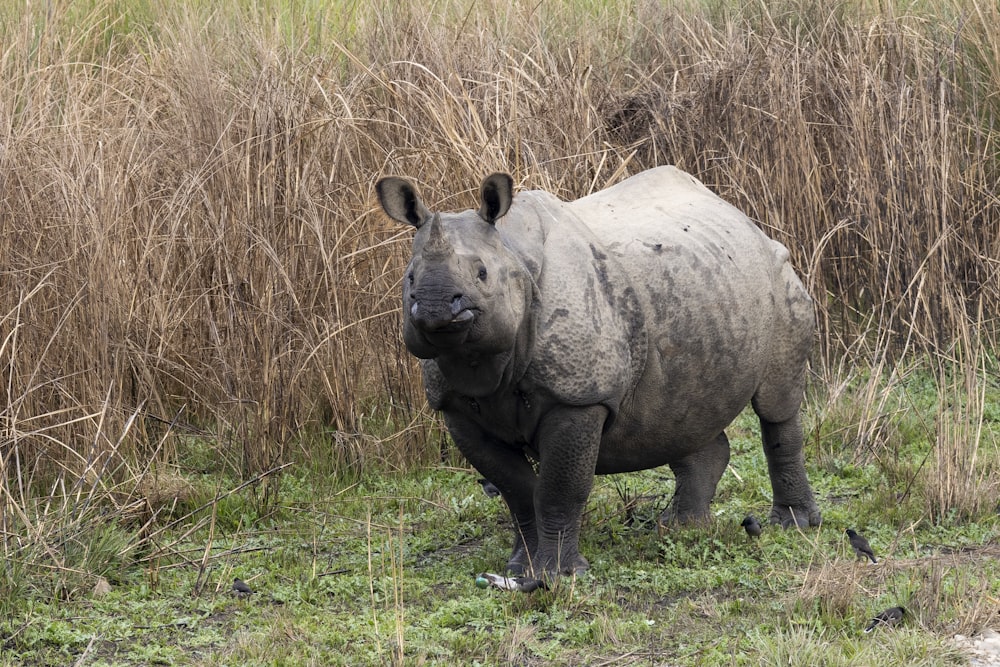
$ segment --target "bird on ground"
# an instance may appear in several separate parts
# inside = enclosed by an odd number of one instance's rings
[[[762,533],[762,527],[757,518],[752,515],[747,515],[740,524],[745,530],[748,536],[752,538],[758,538]]]
[[[906,612],[902,606],[897,606],[886,609],[875,616],[864,630],[865,633],[871,633],[878,625],[884,625],[888,627],[893,627],[901,622]]]
[[[849,538],[851,546],[855,553],[858,559],[864,560],[866,557],[873,563],[877,563],[873,550],[866,539],[855,531],[850,528],[845,531]]]
[[[232,588],[232,592],[239,598],[245,598],[250,596],[253,592],[253,591],[245,582],[238,578],[234,578]]]

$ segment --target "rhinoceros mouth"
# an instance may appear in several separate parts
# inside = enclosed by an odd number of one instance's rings
[[[475,313],[470,309],[466,308],[459,313],[450,321],[449,326],[459,327],[464,328],[472,322],[475,318]]]
[[[466,342],[477,316],[475,309],[464,309],[449,319],[442,319],[434,321],[413,321],[425,342],[435,348],[442,349],[458,346]]]
[[[432,348],[436,350],[445,351],[457,348],[464,345],[467,342],[469,333],[468,328],[450,331],[424,332],[423,337],[424,341]]]
[[[474,309],[466,308],[450,317],[420,317],[418,310],[414,307],[412,321],[416,327],[426,334],[451,333],[467,330],[477,318]]]

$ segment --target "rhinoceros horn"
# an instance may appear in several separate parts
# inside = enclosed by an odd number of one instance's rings
[[[422,248],[422,252],[425,259],[436,260],[442,260],[450,256],[454,251],[451,245],[444,236],[439,214],[434,214],[430,224],[429,235]]]

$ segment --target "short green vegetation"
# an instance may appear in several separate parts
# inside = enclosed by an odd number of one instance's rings
[[[919,503],[907,498],[907,481],[894,475],[924,455],[918,445],[902,451],[891,466],[811,456],[810,473],[824,512],[823,527],[803,532],[766,527],[760,539],[750,540],[738,524],[746,513],[767,517],[770,487],[751,412],[730,428],[734,458],[719,487],[713,524],[699,528],[659,528],[657,518],[670,499],[673,483],[667,469],[598,479],[585,520],[583,547],[592,565],[586,576],[562,579],[554,590],[523,594],[475,587],[476,573],[501,570],[509,549],[509,520],[502,502],[484,495],[472,470],[445,466],[400,473],[370,471],[351,479],[296,465],[281,476],[278,506],[264,515],[255,514],[247,489],[215,505],[215,522],[209,507],[165,533],[133,562],[102,551],[99,563],[76,558],[94,568],[86,586],[44,590],[32,575],[17,599],[6,598],[8,614],[2,625],[3,665],[348,665],[417,664],[548,665],[651,664],[936,665],[961,664],[960,654],[946,641],[953,633],[974,631],[995,620],[1000,604],[1000,517],[987,511],[971,520],[930,522]],[[912,613],[901,627],[864,635],[865,622],[883,608],[901,604]],[[877,566],[856,563],[842,531],[851,526],[866,534],[881,560]],[[90,546],[126,544],[135,523],[110,523]],[[245,600],[229,590],[236,575],[256,591]],[[89,587],[99,576],[108,578],[112,591],[100,596]],[[52,579],[74,580],[55,572]]]

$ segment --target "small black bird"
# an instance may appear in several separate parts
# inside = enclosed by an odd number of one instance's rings
[[[865,633],[871,633],[878,625],[884,625],[888,627],[893,627],[901,622],[905,613],[905,609],[901,606],[897,606],[886,609],[875,616],[864,630]]]
[[[480,478],[478,481],[482,487],[484,492],[488,497],[493,498],[500,496],[500,492],[498,488],[490,481],[484,478]]]
[[[762,533],[762,527],[757,518],[752,515],[747,515],[740,524],[745,530],[748,536],[752,538],[758,538]]]
[[[872,563],[878,563],[873,551],[867,540],[852,529],[848,529],[845,531],[848,536],[852,547],[858,559],[864,560],[866,558],[870,559]]]
[[[239,598],[247,598],[254,592],[245,582],[238,578],[234,578],[232,589],[232,592]]]

